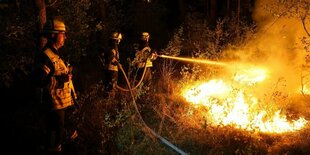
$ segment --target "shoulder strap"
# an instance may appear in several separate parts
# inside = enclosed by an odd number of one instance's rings
[[[56,62],[59,58],[59,56],[54,53],[50,48],[47,48],[44,52],[52,62],[52,63]]]
[[[67,67],[61,58],[50,49],[49,48],[44,51],[44,52],[49,58],[53,64],[55,69],[55,71],[54,75],[60,75],[66,73],[64,74],[68,73],[68,71]]]

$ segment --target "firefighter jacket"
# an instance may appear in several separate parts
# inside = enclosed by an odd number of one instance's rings
[[[151,67],[153,66],[152,61],[156,59],[152,56],[151,49],[149,46],[144,47],[142,50],[137,50],[135,56],[134,62],[138,68],[144,68],[145,66],[147,67]]]
[[[110,51],[110,52],[107,56],[107,69],[113,71],[118,71],[118,65],[119,57],[119,53],[117,49],[112,48]]]
[[[48,91],[51,97],[52,103],[52,109],[61,109],[65,108],[74,104],[73,96],[76,100],[76,94],[72,95],[74,88],[71,79],[67,78],[67,80],[62,80],[66,78],[60,78],[64,76],[68,77],[68,69],[63,60],[49,48],[44,49],[44,54],[49,58],[53,65],[53,68],[49,68],[48,66],[44,65],[42,66],[44,70],[46,75],[50,75],[50,81],[45,87]]]

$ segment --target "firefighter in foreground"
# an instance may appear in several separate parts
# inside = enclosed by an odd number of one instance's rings
[[[150,36],[148,32],[142,32],[137,45],[135,48],[135,57],[133,61],[132,60],[131,65],[136,67],[137,71],[136,73],[137,75],[136,79],[139,80],[142,78],[143,78],[143,80],[144,85],[149,86],[150,86],[152,78],[152,74],[153,61],[157,59],[158,56],[156,51],[152,50],[151,49],[149,45]],[[144,67],[146,69],[144,77],[143,77],[142,76],[144,71]]]
[[[63,143],[67,140],[74,140],[78,135],[76,130],[74,129],[69,132],[69,128],[67,128],[68,123],[73,123],[70,121],[67,122],[67,117],[70,116],[69,110],[71,113],[74,106],[74,102],[77,98],[74,89],[72,81],[72,74],[69,73],[69,69],[68,67],[59,55],[59,49],[64,46],[65,41],[66,37],[66,27],[62,19],[57,17],[52,19],[47,20],[43,29],[43,34],[48,40],[46,45],[43,49],[38,57],[39,61],[34,71],[36,84],[43,88],[43,101],[46,107],[47,113],[47,147],[46,147],[48,154],[62,154],[62,147]]]
[[[108,52],[107,50],[104,54],[105,69],[106,73],[105,76],[107,76],[105,82],[105,91],[107,94],[109,98],[114,98],[118,79],[118,69],[119,53],[118,46],[122,39],[122,34],[118,32],[113,32],[110,37],[108,45],[109,47]]]

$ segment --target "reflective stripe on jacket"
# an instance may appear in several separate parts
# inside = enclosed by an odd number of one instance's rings
[[[44,52],[48,57],[51,61],[55,69],[54,75],[51,78],[51,83],[48,85],[48,89],[50,94],[52,98],[53,105],[53,109],[62,109],[67,107],[73,105],[73,100],[71,94],[71,88],[73,87],[72,80],[71,82],[70,78],[68,82],[60,83],[57,81],[56,76],[59,76],[63,74],[68,74],[68,69],[65,64],[63,60],[56,54],[50,49],[48,47]]]

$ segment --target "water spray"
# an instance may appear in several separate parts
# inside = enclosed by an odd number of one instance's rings
[[[201,63],[205,64],[214,65],[227,66],[228,64],[220,62],[208,60],[202,59],[189,58],[179,57],[164,55],[158,55],[158,57],[170,59],[184,61],[188,62]]]

